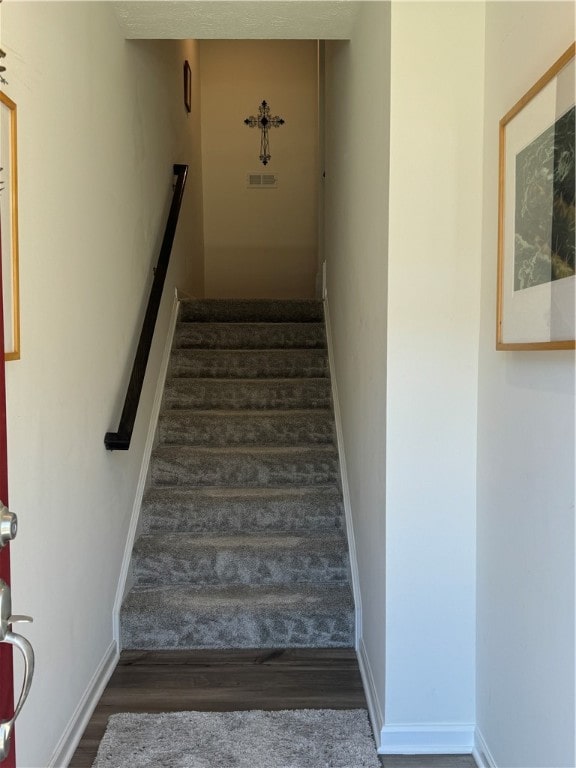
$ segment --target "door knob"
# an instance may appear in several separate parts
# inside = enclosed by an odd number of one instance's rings
[[[0,501],[0,549],[8,542],[12,540],[16,537],[18,528],[17,515],[13,513]]]

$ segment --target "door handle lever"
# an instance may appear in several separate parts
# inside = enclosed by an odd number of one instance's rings
[[[11,606],[11,595],[10,588],[4,581],[0,580],[0,643],[5,642],[17,648],[22,653],[24,660],[24,676],[22,688],[13,716],[8,720],[0,721],[0,763],[6,758],[10,750],[10,741],[15,722],[27,698],[33,678],[35,661],[33,648],[27,639],[11,631],[8,626],[18,622],[28,623],[33,621],[32,616],[12,615]]]
[[[13,715],[9,720],[0,722],[0,762],[6,758],[10,749],[10,741],[15,722],[27,698],[31,685],[34,672],[34,654],[32,646],[27,639],[11,631],[7,631],[2,641],[12,645],[20,650],[24,659],[24,679],[21,693]]]
[[[23,615],[11,615],[7,620],[7,624],[22,623],[33,623],[33,619],[31,616]]]

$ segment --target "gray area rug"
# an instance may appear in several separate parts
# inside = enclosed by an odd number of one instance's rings
[[[212,768],[380,768],[366,710],[286,710],[281,711],[207,712],[181,712],[157,714],[138,714],[124,713],[111,716],[92,768]]]

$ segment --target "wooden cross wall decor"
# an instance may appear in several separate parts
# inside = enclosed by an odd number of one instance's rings
[[[279,127],[285,123],[284,119],[278,116],[271,116],[269,105],[264,99],[258,109],[258,116],[251,116],[245,119],[244,123],[250,127],[259,127],[261,131],[260,161],[266,166],[271,159],[268,132],[270,127]]]

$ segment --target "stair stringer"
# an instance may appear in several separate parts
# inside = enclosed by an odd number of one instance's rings
[[[148,484],[151,456],[156,440],[157,427],[168,369],[174,336],[178,318],[180,302],[177,289],[174,295],[168,329],[165,340],[156,386],[138,480],[121,566],[117,589],[113,609],[113,640],[120,649],[120,615],[122,604],[127,593],[131,587],[130,570],[133,547],[138,534],[143,495]]]
[[[323,300],[325,321],[326,339],[333,405],[333,411],[335,426],[338,457],[348,545],[352,590],[355,608],[355,648],[358,653],[362,638],[362,610],[357,553],[356,549],[349,487],[345,454],[341,414],[340,409],[335,367],[329,305],[327,292],[325,290]]]

